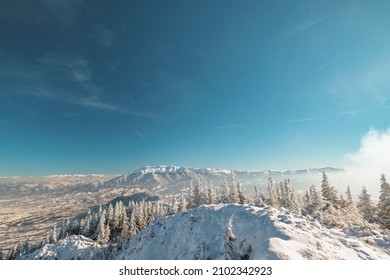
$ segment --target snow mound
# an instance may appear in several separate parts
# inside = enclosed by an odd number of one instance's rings
[[[325,259],[390,259],[390,240],[387,236],[365,237],[359,237],[347,234],[340,229],[328,229],[315,220],[301,215],[297,216],[287,210],[243,205],[225,205],[221,204],[204,206],[192,209],[185,213],[180,213],[161,219],[150,225],[131,239],[125,248],[115,258],[120,259],[130,259],[147,260],[168,259],[172,260],[205,259],[312,259],[318,260]]]
[[[79,235],[72,235],[53,244],[47,244],[41,248],[28,255],[22,257],[25,259],[48,260],[81,260],[102,259],[104,254],[103,253],[103,249],[96,243],[92,240],[83,236]]]

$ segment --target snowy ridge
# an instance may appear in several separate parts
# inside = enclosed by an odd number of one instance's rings
[[[374,259],[390,259],[390,237],[378,232],[371,236],[364,237],[348,232],[344,232],[338,228],[329,229],[309,216],[297,215],[285,209],[280,209],[233,204],[220,204],[214,205],[202,206],[157,220],[142,230],[121,246],[121,250],[109,251],[108,247],[99,245],[94,241],[83,236],[70,236],[53,244],[48,244],[28,255],[22,259],[121,259],[154,260],[231,259],[240,259],[299,260],[312,259],[316,260],[331,259],[363,260]]]
[[[111,179],[104,184],[104,187],[108,187],[125,186],[143,188],[156,192],[166,194],[170,194],[179,193],[190,186],[191,182],[199,180],[204,184],[209,185],[220,186],[225,180],[229,180],[232,173],[237,180],[241,182],[244,190],[249,191],[260,184],[265,182],[270,177],[276,180],[282,180],[286,177],[296,177],[300,180],[305,179],[302,175],[319,174],[323,172],[339,172],[343,169],[329,168],[317,168],[291,171],[278,171],[274,170],[256,171],[247,171],[212,168],[191,168],[167,165],[160,165],[158,166],[146,166],[134,172],[125,174]],[[310,183],[304,185],[310,185]]]
[[[207,173],[220,174],[218,173],[227,174],[231,174],[232,171],[227,169],[209,168],[190,168],[177,166],[165,165],[160,165],[156,166],[146,166],[139,169],[132,173],[144,174],[151,173],[171,173],[175,172],[179,173],[184,172],[189,170],[191,171]]]
[[[126,250],[122,251],[116,258],[121,259],[178,259],[182,260],[187,259],[318,259],[389,259],[390,239],[386,236],[381,236],[361,238],[347,234],[338,229],[328,229],[315,220],[311,220],[303,216],[295,216],[288,211],[271,208],[261,208],[253,206],[231,205],[220,204],[195,208],[185,213],[181,213],[162,219],[147,227],[130,240]],[[388,242],[384,250],[374,244]]]
[[[78,236],[73,235],[65,239],[60,240],[54,244],[47,244],[38,250],[28,255],[24,255],[22,259],[28,260],[83,260],[98,259],[102,259],[103,253],[103,248],[97,244],[97,243],[90,239],[80,235]]]

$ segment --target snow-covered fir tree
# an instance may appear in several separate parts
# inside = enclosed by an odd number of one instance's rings
[[[390,229],[390,186],[387,182],[384,174],[382,174],[380,180],[381,184],[380,189],[380,193],[379,200],[377,208],[378,212],[378,218],[380,223],[385,227],[389,229]]]
[[[194,184],[193,193],[193,200],[192,207],[196,207],[201,205],[202,203],[202,185],[199,178],[198,177]]]
[[[232,230],[232,218],[234,217],[230,217],[229,221],[226,227],[225,231],[224,242],[225,240],[224,247],[224,251],[225,259],[228,260],[240,260],[236,242],[236,238]]]
[[[279,206],[278,198],[276,189],[277,187],[278,186],[274,187],[273,181],[271,177],[268,178],[268,183],[267,187],[268,195],[267,204],[271,206],[271,207],[275,207],[275,208]]]
[[[328,207],[330,205],[328,204],[333,204],[333,206],[337,208],[339,206],[339,202],[337,193],[336,189],[332,186],[330,184],[328,180],[328,178],[325,172],[323,172],[322,175],[322,179],[321,190],[323,198]]]
[[[179,212],[183,212],[187,211],[187,201],[185,196],[183,192],[181,192],[180,203],[179,201],[178,210]]]
[[[241,184],[238,182],[236,186],[237,186],[237,203],[241,204],[245,204],[246,203],[246,199],[243,192],[241,188]]]
[[[371,196],[368,192],[365,186],[363,186],[361,192],[359,196],[359,200],[357,206],[363,218],[364,219],[370,223],[376,222],[375,221],[375,208],[372,201]]]

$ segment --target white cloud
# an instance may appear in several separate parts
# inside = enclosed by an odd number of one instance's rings
[[[390,128],[386,131],[379,131],[372,128],[369,132],[362,137],[360,147],[358,151],[354,153],[348,154],[345,157],[346,164],[346,168],[350,169],[363,170],[373,170],[381,172],[390,171]]]

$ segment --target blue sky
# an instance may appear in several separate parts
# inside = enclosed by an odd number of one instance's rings
[[[238,169],[294,169],[343,165],[345,157],[362,149],[361,143],[368,131],[387,131],[390,118],[390,22],[388,1],[143,1],[49,1],[10,1],[2,1],[0,15],[0,176],[76,173],[119,173],[131,171],[145,165],[169,164],[193,167],[216,167]]]

